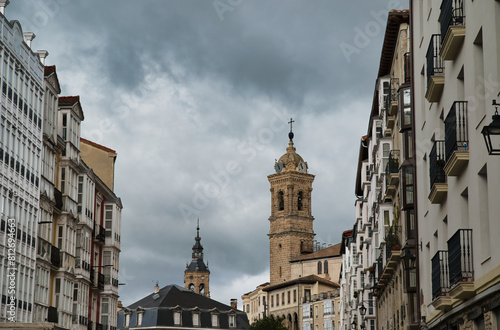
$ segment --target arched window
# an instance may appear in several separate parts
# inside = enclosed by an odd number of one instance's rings
[[[189,286],[189,290],[193,292],[194,292],[195,287],[194,284],[191,283]]]
[[[323,266],[324,270],[324,274],[328,274],[328,261],[324,261],[324,268]]]
[[[321,261],[318,261],[318,267],[317,265],[318,269],[318,274],[322,274],[322,265]]]
[[[199,294],[203,295],[204,293],[204,285],[202,282],[199,286]]]
[[[282,191],[281,190],[278,194],[278,198],[279,208],[280,212],[282,210],[284,210],[284,195]]]
[[[298,195],[297,207],[299,211],[302,210],[302,205],[303,193],[301,192],[299,192]]]

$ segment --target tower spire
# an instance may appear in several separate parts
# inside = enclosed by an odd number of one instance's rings
[[[291,143],[292,141],[294,136],[293,129],[293,123],[296,122],[292,119],[294,118],[290,118],[290,121],[288,122],[290,125],[290,131],[288,135],[290,140]]]
[[[203,259],[203,247],[201,244],[200,229],[199,220],[198,218],[196,228],[197,232],[195,238],[195,243],[192,248],[192,259],[190,263],[186,265],[185,273],[184,276],[185,288],[193,291],[193,292],[201,294],[207,297],[210,297],[209,288],[209,278],[210,272],[208,268],[208,262],[206,266]]]

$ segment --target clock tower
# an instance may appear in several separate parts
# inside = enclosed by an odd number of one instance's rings
[[[185,288],[204,296],[210,298],[209,283],[210,272],[208,266],[208,262],[206,266],[203,259],[203,247],[201,244],[201,239],[199,233],[199,221],[198,219],[197,230],[197,235],[195,238],[195,243],[192,249],[192,259],[191,263],[186,265],[184,277]]]
[[[293,142],[294,135],[291,129],[289,136],[289,143],[285,153],[275,164],[276,173],[268,176],[271,187],[271,209],[269,238],[270,242],[270,284],[272,285],[291,280],[291,260],[304,254],[313,252],[313,242],[315,234],[313,230],[313,217],[311,213],[311,199],[312,185],[315,176],[308,173],[307,163],[297,154]]]

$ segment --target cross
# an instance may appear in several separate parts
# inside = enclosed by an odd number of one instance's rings
[[[291,117],[289,122],[288,122],[290,125],[290,132],[292,132],[292,128],[293,122],[295,122]]]

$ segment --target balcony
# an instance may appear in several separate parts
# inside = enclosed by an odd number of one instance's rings
[[[451,286],[450,295],[454,298],[464,300],[468,299],[475,295],[474,286],[474,275],[472,257],[472,229],[459,229],[448,241],[448,260],[449,266],[450,288]]]
[[[449,176],[457,176],[462,173],[463,169],[467,166],[469,160],[468,137],[467,101],[455,101],[453,104],[445,120],[445,138],[446,164],[444,168],[445,173]]]
[[[426,56],[427,68],[427,89],[425,97],[430,102],[436,102],[440,99],[444,86],[444,66],[443,61],[440,55],[439,56],[441,45],[440,39],[441,39],[439,34],[432,35]]]
[[[104,227],[95,223],[94,226],[94,238],[98,240],[99,242],[104,243],[105,243],[106,231]]]
[[[385,107],[388,111],[388,114],[392,116],[396,114],[398,109],[398,97],[399,83],[399,79],[397,78],[391,78],[390,81],[390,96],[386,98],[386,103],[387,103]]]
[[[441,5],[441,15],[440,19],[441,25],[441,35],[442,45],[440,55],[445,60],[454,60],[456,57],[464,41],[466,29],[465,28],[465,18],[464,13],[463,0],[444,0]]]
[[[394,128],[395,122],[395,115],[387,115],[386,120],[386,124],[387,128],[392,130]]]
[[[392,185],[397,186],[399,182],[399,169],[400,151],[398,150],[391,150],[389,153],[389,157],[388,162],[386,168],[386,184],[388,185]]]
[[[437,140],[434,144],[429,155],[430,167],[430,181],[431,191],[428,198],[434,204],[439,204],[445,199],[447,194],[447,190],[446,175],[444,171],[445,159],[445,141]]]
[[[51,323],[58,323],[58,311],[56,307],[52,307],[52,306],[48,308],[48,314],[47,321]]]
[[[98,275],[98,279],[97,286],[99,290],[104,290],[105,281],[105,277],[104,274],[99,272]]]
[[[449,310],[452,306],[452,298],[448,295],[449,285],[448,253],[447,251],[438,251],[432,259],[432,274],[431,278],[432,284],[432,304],[435,308],[444,312]]]
[[[51,264],[57,268],[60,268],[61,266],[60,249],[52,245],[51,248]]]

